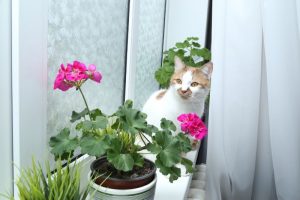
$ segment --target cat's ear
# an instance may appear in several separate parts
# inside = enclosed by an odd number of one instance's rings
[[[175,67],[175,71],[177,71],[182,69],[186,66],[185,65],[181,59],[177,56],[175,56],[174,59]]]
[[[201,68],[202,73],[206,75],[208,78],[209,79],[210,79],[212,74],[213,68],[213,63],[211,62],[207,62],[209,63],[204,64]]]

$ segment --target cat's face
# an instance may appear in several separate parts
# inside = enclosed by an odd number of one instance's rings
[[[210,86],[210,79],[213,67],[213,64],[210,62],[206,63],[205,65],[200,68],[191,67],[187,66],[182,62],[180,58],[176,57],[175,58],[175,71],[171,79],[171,81],[170,85],[182,99],[189,100],[196,100],[200,98],[205,98],[209,92]]]

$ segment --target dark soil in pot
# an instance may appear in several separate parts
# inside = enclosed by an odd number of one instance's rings
[[[156,168],[153,162],[145,158],[144,167],[139,167],[135,166],[132,171],[127,172],[123,172],[117,171],[107,160],[105,156],[96,160],[91,164],[92,178],[96,184],[106,187],[116,189],[131,189],[141,187],[148,184],[155,178]]]

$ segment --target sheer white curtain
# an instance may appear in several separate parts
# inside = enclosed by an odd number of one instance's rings
[[[277,199],[292,200],[300,200],[300,1],[294,0],[214,0],[213,5],[213,28],[212,49],[214,65],[214,71],[212,79],[208,148],[207,173],[208,174],[206,199],[211,200],[225,199],[232,200],[273,200]]]

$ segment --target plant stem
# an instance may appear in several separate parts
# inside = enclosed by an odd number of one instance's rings
[[[139,131],[139,135],[141,139],[145,146],[146,146],[146,143],[143,138],[141,133]]]
[[[149,142],[147,143],[151,143],[149,139],[142,133],[140,134]]]
[[[146,146],[144,146],[139,149],[137,150],[140,151],[147,149],[146,148]]]
[[[147,153],[139,152],[139,154],[155,154],[150,152],[148,153]]]
[[[90,120],[92,120],[90,110],[87,103],[86,99],[80,87],[78,87],[78,89],[80,92],[83,98],[85,104],[88,111],[88,113]]]

